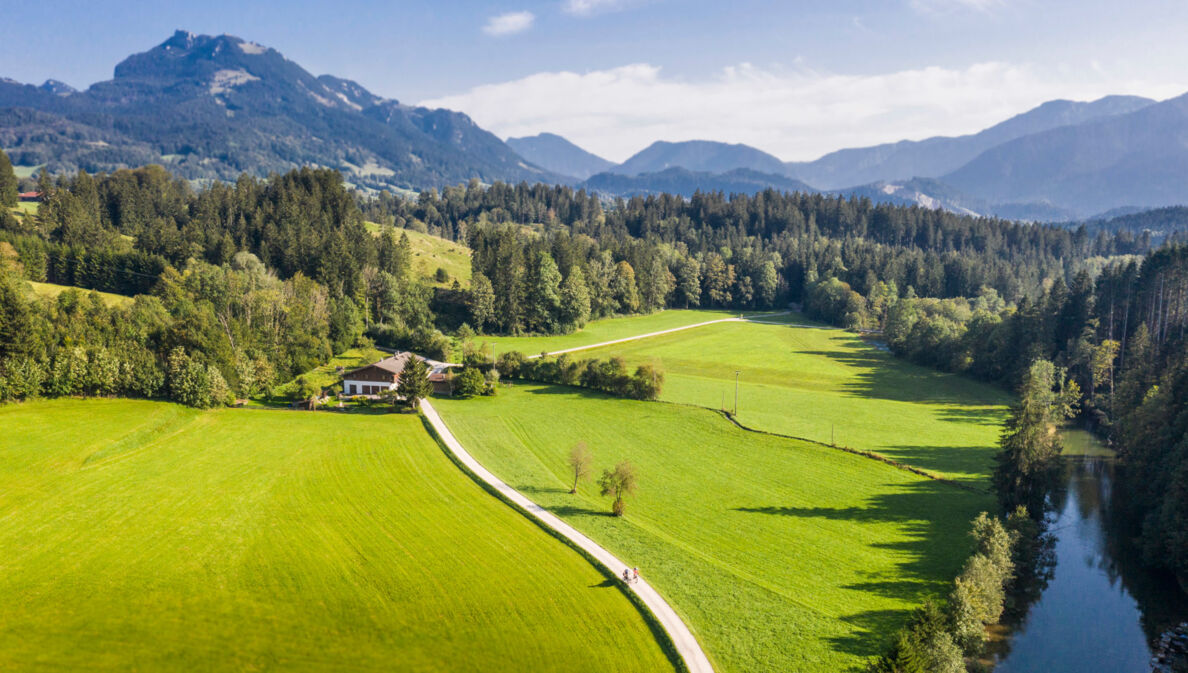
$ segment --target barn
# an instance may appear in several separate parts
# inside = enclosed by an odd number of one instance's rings
[[[379,361],[343,374],[343,394],[347,396],[362,395],[380,395],[388,391],[395,390],[399,382],[400,376],[411,357],[417,357],[428,365],[428,379],[432,382],[434,393],[449,393],[449,369],[457,365],[440,362],[419,356],[409,352],[400,352]]]

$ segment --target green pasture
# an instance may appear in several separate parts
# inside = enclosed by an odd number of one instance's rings
[[[265,670],[476,671],[658,671],[672,668],[642,616],[623,593],[577,553],[489,494],[453,465],[415,416],[228,410],[203,412],[147,401],[66,399],[0,406],[0,670],[223,671]]]
[[[879,349],[860,336],[841,330],[732,321],[576,353],[574,357],[624,356],[630,365],[652,361],[666,372],[662,399],[717,409],[734,410],[736,371],[738,383],[738,421],[749,427],[874,452],[942,476],[987,488],[1002,421],[1006,418],[1009,396],[999,389],[965,378],[910,364]]]
[[[489,343],[495,347],[496,354],[509,351],[519,351],[529,355],[581,347],[634,336],[721,319],[740,317],[738,312],[719,310],[698,310],[670,309],[653,313],[600,319],[590,322],[582,329],[569,334],[546,336],[525,336],[517,337],[495,336],[480,336],[475,338],[476,343]],[[770,320],[785,320],[788,316],[774,316]]]
[[[895,632],[925,598],[945,595],[968,553],[968,521],[994,503],[989,494],[963,489],[837,449],[738,429],[717,412],[683,405],[615,399],[574,388],[519,384],[501,387],[497,397],[434,401],[450,429],[484,466],[633,565],[658,588],[690,626],[720,672],[786,671],[831,673],[859,669],[867,658],[882,653]],[[578,441],[586,442],[595,456],[596,472],[627,458],[639,468],[640,487],[622,520],[609,516],[610,499],[599,496],[596,484],[585,482],[577,495],[569,495],[568,451]]]
[[[413,268],[419,277],[443,286],[451,286],[455,279],[464,286],[468,286],[471,276],[470,249],[461,244],[410,229],[395,229],[397,238],[404,234],[409,236],[412,253]],[[433,276],[438,268],[444,268],[450,278],[444,283],[436,283]],[[382,230],[381,224],[366,222],[367,229],[377,236]]]
[[[13,168],[14,174],[19,178],[26,178],[31,177],[39,171],[44,165],[28,166],[14,165]]]
[[[84,295],[95,291],[108,307],[126,306],[131,304],[134,300],[129,296],[97,291],[62,285],[32,281],[26,281],[31,288],[32,292],[35,296],[55,298],[63,292],[69,290],[76,290]]]

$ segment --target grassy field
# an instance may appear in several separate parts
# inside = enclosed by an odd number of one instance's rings
[[[26,281],[31,287],[34,295],[42,297],[56,297],[63,292],[70,289],[75,289],[85,294],[93,291],[90,290],[61,285],[31,281]],[[107,306],[125,306],[133,303],[133,298],[123,295],[96,291]]]
[[[13,170],[16,177],[21,178],[31,177],[41,169],[45,165],[29,166],[14,165]]]
[[[22,202],[19,202],[14,210],[19,214],[23,216],[26,215],[35,215],[39,210],[40,202]]]
[[[639,612],[615,585],[575,552],[487,493],[452,464],[415,416],[228,410],[200,412],[164,403],[120,400],[56,400],[0,408],[0,670],[145,670],[658,671],[672,668]]]
[[[738,420],[749,427],[872,451],[942,476],[986,486],[1009,397],[999,389],[964,378],[913,365],[876,348],[855,334],[840,330],[743,323],[723,323],[583,352],[586,357],[624,356],[629,363],[654,362],[666,372],[662,399],[717,409],[734,409],[735,371],[738,375]]]
[[[377,362],[388,355],[373,348],[366,349],[358,348],[352,348],[339,355],[334,357],[328,362],[304,374],[307,380],[320,387],[327,388],[341,382],[341,377],[337,370],[341,366],[347,371]],[[298,391],[297,378],[276,387],[273,393],[277,397],[288,399],[295,399]]]
[[[413,254],[413,266],[417,274],[424,279],[433,281],[436,270],[442,267],[447,273],[450,279],[443,283],[433,283],[442,286],[450,286],[456,279],[464,286],[468,285],[471,277],[470,250],[466,246],[434,236],[409,229],[399,229],[395,231],[398,238],[404,234],[408,234]],[[366,225],[371,232],[377,234],[381,231],[381,225],[367,221]]]
[[[581,330],[565,335],[520,337],[486,336],[475,337],[476,343],[486,342],[495,345],[497,352],[518,351],[530,355],[590,345],[678,327],[726,318],[738,317],[739,313],[730,311],[670,309],[650,314],[600,319],[589,323]]]
[[[979,511],[992,507],[992,498],[832,448],[740,430],[715,412],[688,406],[614,399],[570,388],[515,384],[492,398],[434,401],[445,420],[462,443],[490,470],[640,569],[686,619],[720,672],[785,671],[833,673],[860,667],[865,658],[882,652],[896,629],[924,598],[945,593],[968,552],[967,524]],[[622,520],[608,516],[609,499],[600,497],[591,482],[570,496],[565,456],[576,441],[588,442],[599,470],[628,458],[639,468],[641,487]]]

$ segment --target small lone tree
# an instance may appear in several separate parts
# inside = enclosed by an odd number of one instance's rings
[[[601,487],[601,495],[613,497],[612,511],[615,516],[623,516],[625,509],[624,497],[635,493],[637,489],[637,472],[633,464],[626,460],[620,462],[611,470],[605,470],[598,482]]]
[[[320,387],[302,375],[297,379],[297,395],[299,400],[308,404],[310,410],[316,410],[316,405],[315,401],[320,393]]]
[[[428,367],[424,360],[410,353],[408,362],[401,373],[397,387],[397,392],[413,410],[419,409],[420,398],[427,397],[431,392],[431,385],[428,379]]]
[[[571,450],[569,455],[568,462],[574,477],[573,485],[569,493],[576,494],[579,482],[589,478],[592,468],[592,456],[585,442],[580,440]]]

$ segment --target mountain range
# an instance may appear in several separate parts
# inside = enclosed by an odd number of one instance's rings
[[[1014,219],[1079,220],[1110,212],[1188,204],[1188,95],[1160,102],[1133,96],[1110,96],[1091,102],[1053,100],[977,133],[840,150],[811,161],[787,162],[751,146],[710,141],[656,142],[618,165],[551,133],[502,141],[461,112],[412,106],[374,94],[356,82],[328,75],[314,76],[273,49],[229,35],[208,36],[179,31],[158,46],[125,59],[115,67],[113,78],[79,91],[54,79],[37,86],[0,78],[0,144],[18,166],[44,166],[47,171],[103,171],[160,162],[178,176],[197,181],[232,180],[244,172],[261,175],[310,164],[340,169],[349,183],[362,189],[423,189],[475,180],[569,184],[612,196],[666,192],[688,195],[696,191],[754,192],[764,189],[813,191]]]
[[[260,175],[308,164],[339,168],[354,185],[373,188],[419,188],[464,182],[468,179],[561,182],[571,180],[530,164],[499,139],[459,112],[411,106],[375,95],[357,83],[326,75],[316,77],[272,49],[228,35],[208,36],[179,31],[157,47],[129,57],[115,67],[114,77],[80,92],[52,80],[40,86],[24,85],[10,79],[0,80],[0,142],[17,165],[46,165],[50,171],[82,169],[97,171],[158,162],[184,178],[232,180],[244,171]]]

